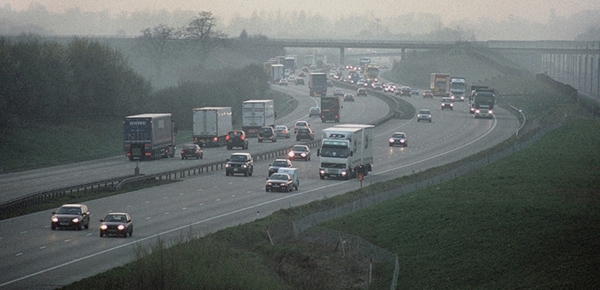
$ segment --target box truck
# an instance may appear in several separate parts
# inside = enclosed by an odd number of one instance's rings
[[[370,125],[356,124],[344,124],[322,130],[322,137],[321,148],[317,149],[317,154],[320,158],[319,173],[320,178],[331,177],[339,177],[345,179],[353,178],[361,174],[365,176],[372,170],[373,160],[373,148],[374,126]]]
[[[202,108],[193,108],[193,132],[192,134],[193,142],[203,147],[216,147],[225,145],[226,141],[226,137],[229,131],[233,130],[232,121],[232,114],[231,107],[202,107]]]
[[[242,107],[242,129],[245,133],[247,137],[256,137],[261,127],[268,126],[274,127],[275,123],[275,119],[274,104],[273,100],[249,100],[243,102]]]

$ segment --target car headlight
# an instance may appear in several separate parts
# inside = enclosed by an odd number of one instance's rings
[[[247,168],[247,165],[243,164],[245,165],[240,166],[243,168]]]
[[[394,142],[394,140],[395,139],[391,138],[389,140],[390,144],[392,142]]]
[[[489,114],[492,114],[494,112],[491,110],[489,110]]]
[[[451,102],[450,106],[453,107],[453,104]]]
[[[101,231],[102,230],[106,230],[108,228],[107,225],[103,224],[100,226]]]
[[[480,111],[479,110],[475,110],[475,113],[480,113]]]
[[[289,157],[293,157],[294,156],[294,152],[292,151],[291,150],[288,154]]]
[[[75,218],[73,219],[72,220],[73,223],[77,223],[81,220],[79,218]]]
[[[230,166],[230,164],[226,164],[226,166],[224,167],[229,168]]]
[[[400,142],[403,143],[405,142],[405,139],[400,139]]]
[[[303,157],[306,157],[308,155],[305,153],[301,153],[302,158]]]
[[[271,182],[267,182],[267,186],[272,186],[272,183]]]
[[[125,226],[121,224],[122,225],[120,225],[117,227],[119,231],[120,229],[121,231],[125,229]]]
[[[52,221],[54,222],[58,222],[58,218],[56,217],[52,217]]]
[[[324,174],[325,172],[325,170],[321,168],[320,167],[319,172],[320,174]]]

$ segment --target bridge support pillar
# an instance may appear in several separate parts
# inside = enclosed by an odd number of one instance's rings
[[[344,66],[345,64],[345,51],[344,47],[340,47],[340,66]]]
[[[401,51],[401,57],[400,61],[404,61],[405,57],[405,48],[402,48]]]

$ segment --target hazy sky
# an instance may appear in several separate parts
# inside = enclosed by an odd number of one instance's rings
[[[495,20],[505,19],[511,16],[526,18],[536,22],[546,23],[552,14],[561,17],[566,17],[581,11],[600,9],[600,0],[449,0],[297,0],[124,0],[0,0],[0,6],[10,5],[14,11],[27,10],[31,5],[40,4],[52,12],[63,12],[68,9],[78,7],[83,11],[109,11],[113,13],[141,11],[155,11],[164,9],[170,11],[178,10],[211,11],[217,17],[225,21],[234,15],[249,16],[252,12],[269,11],[303,11],[313,14],[318,13],[325,17],[331,16],[335,19],[340,15],[361,14],[365,12],[372,12],[383,17],[413,13],[430,13],[440,15],[446,24],[450,23],[454,19],[461,19],[469,17],[484,18],[489,17]]]

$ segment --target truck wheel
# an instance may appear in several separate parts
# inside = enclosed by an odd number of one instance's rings
[[[322,174],[320,177],[320,179],[324,179],[325,178]]]

